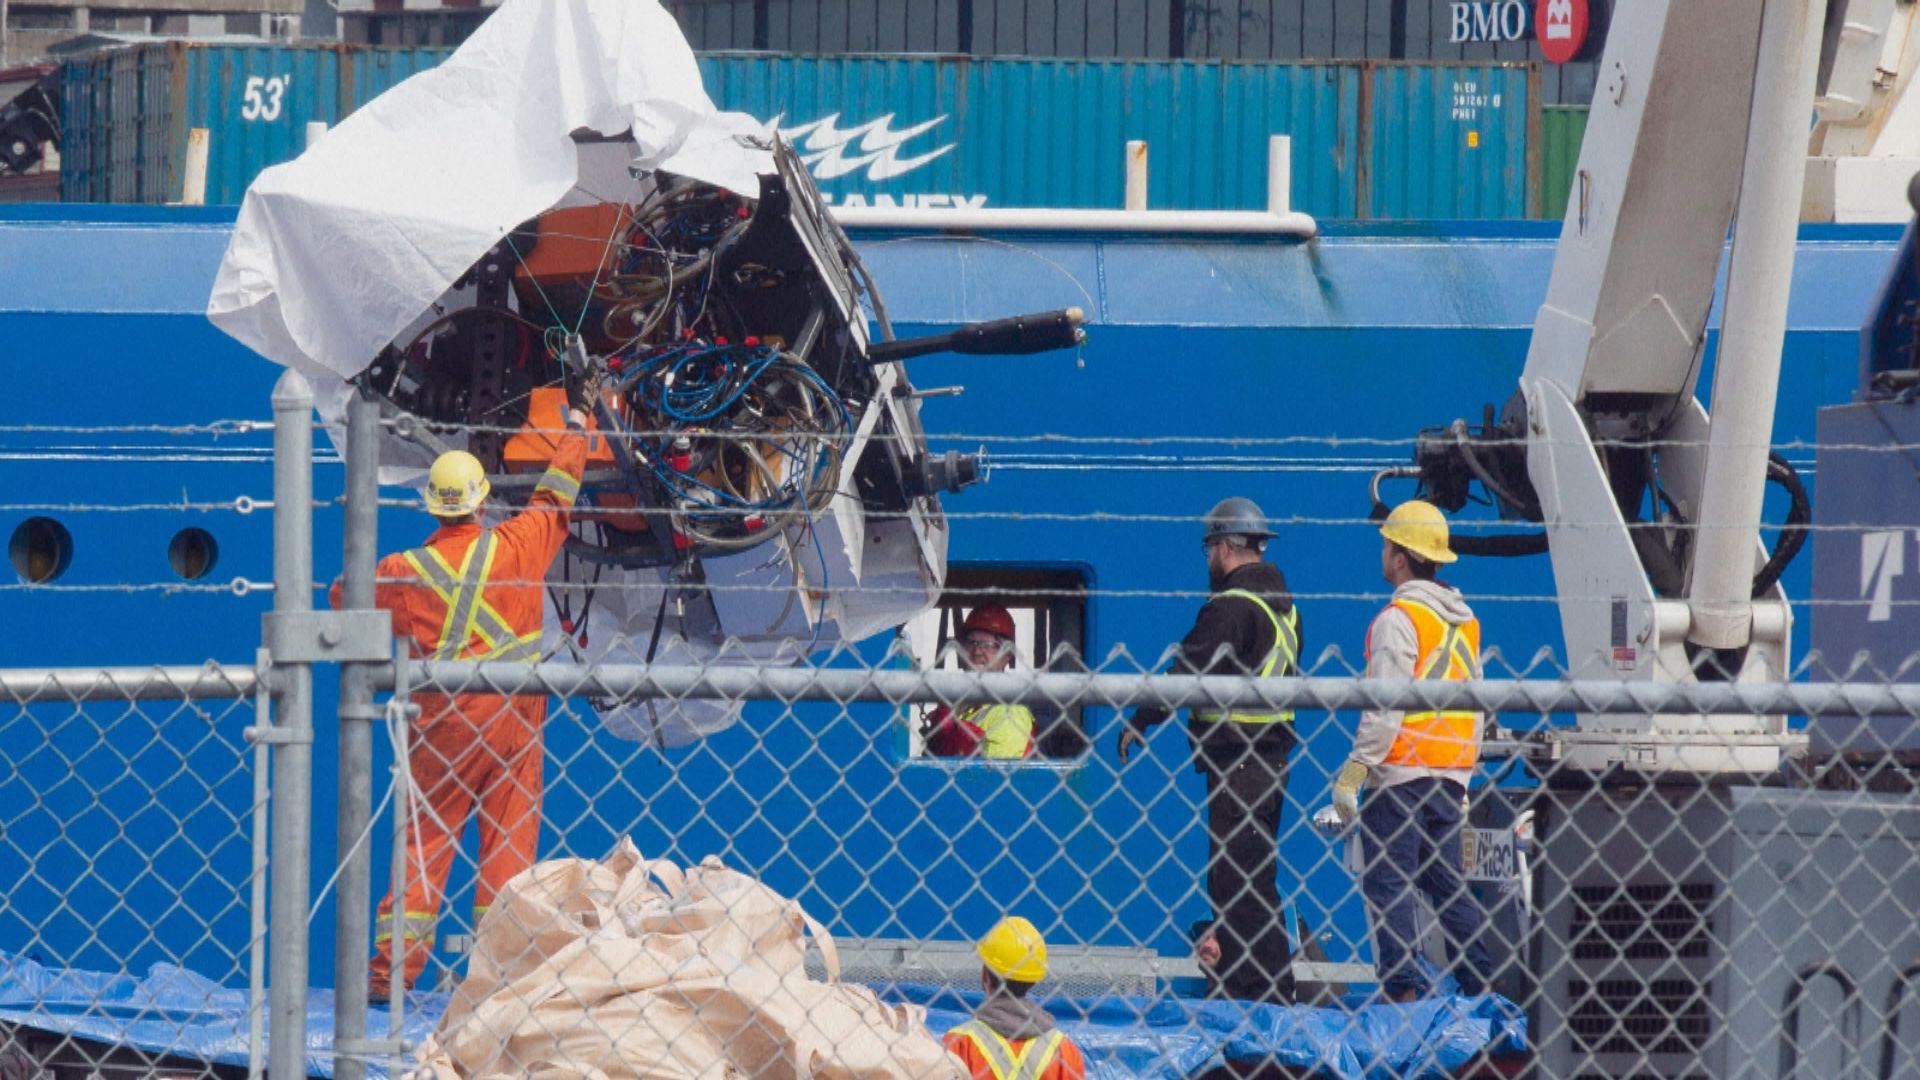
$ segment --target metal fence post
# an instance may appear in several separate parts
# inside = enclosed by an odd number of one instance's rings
[[[312,672],[310,662],[275,658],[277,704],[273,775],[269,965],[270,1030],[269,1073],[276,1080],[290,1080],[307,1075],[305,1015],[308,974],[307,916],[309,900]],[[312,610],[312,390],[306,378],[290,369],[279,378],[272,395],[274,418],[274,611],[278,614]]]
[[[385,712],[374,705],[370,663],[354,661],[340,663],[337,876],[334,965],[336,1058],[334,1076],[340,1080],[362,1080],[366,1063],[358,1052],[365,1044],[368,992],[364,949],[369,935],[372,724],[383,721]],[[344,501],[342,605],[344,610],[369,610],[374,607],[378,498],[377,466],[378,410],[371,398],[356,390],[348,403]]]
[[[271,657],[264,645],[256,653],[255,723],[246,733],[252,745],[253,799],[251,814],[251,848],[248,1025],[248,1080],[261,1080],[265,1066],[267,940],[268,924],[269,826],[272,710],[271,697]]]

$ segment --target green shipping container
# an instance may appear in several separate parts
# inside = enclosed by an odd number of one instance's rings
[[[1549,219],[1563,219],[1569,201],[1589,112],[1587,106],[1550,106],[1542,109],[1541,165],[1540,216]]]

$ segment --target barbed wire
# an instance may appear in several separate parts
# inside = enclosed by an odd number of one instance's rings
[[[1231,449],[1299,447],[1412,450],[1421,442],[1418,436],[1354,436],[1299,434],[1283,436],[1243,436],[1212,434],[1122,435],[1054,432],[1009,433],[924,431],[918,435],[876,432],[868,437],[874,442],[923,440],[928,443],[1089,446],[1214,446]],[[1759,439],[1715,443],[1710,439],[1550,439],[1537,437],[1525,439],[1476,438],[1476,449],[1519,449],[1554,446],[1591,446],[1597,449],[1663,450],[1711,446],[1808,452],[1824,451],[1912,454],[1920,451],[1920,443],[1822,443],[1800,439],[1783,440]],[[152,434],[229,436],[272,432],[272,421],[218,420],[203,424],[91,425],[0,425],[0,434]],[[384,428],[422,428],[439,433],[528,434],[555,437],[566,435],[568,429],[521,424],[446,423],[417,417],[382,417]],[[33,450],[77,453],[177,449],[173,447],[89,446],[37,447]],[[713,431],[698,434],[705,441],[765,442],[774,437],[765,433]],[[685,431],[630,429],[624,434],[641,439],[681,436]],[[234,454],[271,451],[265,442],[255,447],[220,448]],[[338,454],[325,446],[315,448],[316,459],[338,460]],[[327,422],[314,421],[314,430],[330,430]],[[0,445],[0,450],[17,454],[29,451]],[[1392,461],[1403,465],[1411,458],[1403,456]],[[1339,459],[1341,463],[1372,459]]]
[[[1206,523],[1206,513],[1179,514],[1107,511],[954,510],[941,507],[941,517],[953,521],[997,521],[1112,524],[1193,525]],[[1897,526],[1843,523],[1789,525],[1778,522],[1710,524],[1695,522],[1626,522],[1628,528],[1694,532],[1730,529],[1744,531],[1775,532],[1789,528],[1811,532],[1847,533],[1882,530]],[[1267,522],[1273,528],[1362,527],[1377,529],[1380,521],[1368,516],[1320,517],[1301,515],[1268,515]],[[740,517],[801,523],[820,521],[828,515],[800,508],[770,509],[702,511],[709,514],[734,514]],[[1542,523],[1457,517],[1448,523],[1454,532],[1496,530],[1509,533],[1542,530]],[[515,512],[584,515],[634,513],[630,508],[579,504],[565,508],[538,506],[515,508]],[[911,511],[862,510],[862,516],[869,521],[914,521],[918,515]],[[1585,521],[1560,519],[1561,527],[1598,530],[1616,528],[1622,523],[1613,519]],[[378,501],[383,508],[420,509],[419,499],[385,497]],[[672,513],[672,507],[662,507],[662,512]]]
[[[174,511],[179,512],[216,512],[229,511],[244,515],[259,511],[270,511],[276,506],[271,498],[255,498],[251,496],[240,496],[230,500],[199,502],[191,501],[148,503],[0,503],[0,512],[51,513],[114,513]],[[313,507],[317,510],[329,508],[338,504],[328,501],[316,501]]]
[[[208,583],[189,581],[126,582],[110,583],[22,582],[0,582],[0,592],[39,593],[230,593],[238,598],[254,592],[272,592],[275,588],[274,582],[253,580],[241,577],[222,583]]]
[[[949,589],[933,606],[968,608],[986,600],[1160,600],[1205,601],[1216,595],[1205,589],[1091,587],[1086,589],[969,586]],[[591,591],[657,593],[663,590],[687,594],[785,596],[814,589],[789,583],[676,582],[669,579],[634,581],[561,582],[550,579],[492,578],[489,584]],[[236,598],[275,591],[274,583],[241,577],[218,583],[190,581],[92,582],[0,582],[0,592],[41,593],[232,593]],[[1576,594],[1538,594],[1467,590],[1465,598],[1475,606],[1502,605],[1610,604],[1622,598],[1616,593]],[[1788,608],[1876,608],[1898,610],[1920,607],[1920,599],[1788,597]],[[1390,590],[1372,591],[1290,590],[1291,599],[1301,603],[1350,603],[1380,605],[1392,598]],[[830,593],[849,596],[882,596],[906,599],[927,597],[927,590],[909,585],[832,585]],[[405,585],[417,583],[413,577],[376,577],[376,584]],[[316,580],[310,587],[315,594],[326,594],[334,580]],[[1659,598],[1663,603],[1685,604],[1686,597]]]
[[[1173,514],[1103,510],[1069,511],[941,509],[946,520],[1165,525],[1189,526],[1206,523],[1205,513]],[[113,502],[38,502],[0,503],[0,512],[47,513],[204,512],[230,511],[246,514],[275,507],[271,498],[244,495],[225,500],[123,503]],[[1625,521],[1627,528],[1695,532],[1729,529],[1770,533],[1790,528],[1815,533],[1877,532],[1902,526],[1882,523],[1806,523],[1796,526],[1778,522],[1710,524],[1693,521],[1650,522]],[[1297,515],[1269,515],[1267,523],[1277,528],[1378,528],[1379,520],[1366,516],[1329,517]],[[1449,523],[1456,534],[1493,530],[1506,534],[1542,530],[1542,523],[1458,517]],[[568,514],[584,521],[601,514],[634,514],[633,509],[584,503],[565,508],[542,505],[511,507],[511,513]],[[702,511],[709,515],[734,513],[743,518],[812,523],[828,516],[815,510],[767,509]],[[869,521],[914,521],[918,516],[912,511],[890,511],[862,508],[861,515]],[[1612,519],[1584,521],[1560,519],[1561,527],[1592,530],[1613,529],[1623,523]],[[420,510],[419,499],[389,496],[377,500],[382,508]],[[331,510],[344,504],[341,497],[315,499],[315,511]]]
[[[1411,450],[1419,444],[1418,436],[1363,436],[1296,434],[1281,436],[1247,436],[1212,433],[1133,435],[1050,432],[1006,433],[926,430],[921,436],[930,443],[941,441],[980,443],[1122,446],[1323,447]],[[227,436],[273,432],[273,420],[221,419],[202,423],[166,424],[0,424],[0,434],[70,434],[79,435],[142,434]],[[1524,449],[1529,446],[1590,445],[1598,449],[1628,448],[1660,450],[1716,445],[1712,440],[1573,438],[1558,440],[1535,437],[1523,439],[1476,438],[1475,447]],[[1753,439],[1717,443],[1728,448],[1766,448],[1778,451],[1920,452],[1920,443],[1821,443],[1804,439]],[[424,427],[430,430],[502,434],[566,435],[566,427],[446,423],[410,416],[381,418],[382,427]],[[701,432],[700,438],[766,442],[768,435],[732,432]],[[686,434],[678,430],[631,430],[626,433],[639,439]],[[873,439],[910,438],[903,434],[874,434]],[[315,419],[313,429],[328,430],[328,423]],[[326,450],[316,447],[316,457]]]
[[[1064,432],[979,432],[924,430],[917,435],[899,432],[874,432],[868,437],[873,440],[913,441],[917,438],[933,443],[1101,445],[1106,446],[1159,446],[1194,445],[1232,447],[1340,447],[1411,450],[1420,445],[1421,436],[1357,436],[1302,434],[1279,436],[1244,436],[1213,433],[1191,434],[1123,435]],[[1711,439],[1640,439],[1568,437],[1563,439],[1483,437],[1472,440],[1476,449],[1524,449],[1530,446],[1590,446],[1596,449],[1660,450],[1706,447],[1816,451],[1820,449],[1902,452],[1920,451],[1920,443],[1822,443],[1800,439],[1775,441],[1770,438],[1718,441]],[[382,427],[510,435],[525,433],[553,438],[565,436],[570,429],[527,424],[509,425],[435,421],[419,417],[381,417]],[[701,431],[701,439],[765,442],[778,436],[763,433]],[[654,439],[688,434],[683,430],[653,430],[628,428],[623,433],[631,437]]]
[[[118,434],[122,433],[193,434],[225,435],[273,431],[274,423],[271,418],[263,420],[247,419],[221,419],[203,423],[171,424],[127,424],[105,425],[56,424],[0,424],[0,434]]]

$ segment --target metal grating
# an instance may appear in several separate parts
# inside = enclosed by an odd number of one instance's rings
[[[1577,886],[1572,890],[1574,903],[1570,933],[1575,960],[1705,959],[1708,954],[1712,924],[1710,909],[1717,891],[1712,883],[1685,883],[1677,885],[1656,884]]]
[[[1596,981],[1568,980],[1567,989],[1571,1033],[1575,1047],[1593,1053],[1696,1054],[1704,1050],[1711,1033],[1708,984],[1686,979],[1609,979]]]

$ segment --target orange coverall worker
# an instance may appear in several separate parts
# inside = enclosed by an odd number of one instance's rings
[[[535,861],[544,765],[540,736],[547,705],[545,696],[468,695],[416,695],[420,710],[409,749],[411,776],[424,805],[418,805],[408,833],[407,884],[399,926],[406,942],[404,982],[410,987],[424,970],[434,939],[434,927],[454,854],[477,803],[479,852],[473,916],[476,925],[503,884]],[[468,521],[442,525],[419,549],[383,557],[377,566],[375,604],[392,613],[395,635],[411,641],[413,655],[420,658],[538,660],[543,618],[543,586],[550,563],[564,544],[587,453],[586,435],[574,429],[561,438],[548,467],[524,510],[493,529]],[[379,995],[391,984],[392,892],[378,905],[374,953],[370,963],[370,989]],[[336,582],[331,600],[338,607],[341,588]]]
[[[966,1065],[973,1080],[1083,1080],[1086,1070],[1080,1049],[1052,1024],[1051,1017],[1022,999],[1016,1002],[994,1001],[975,1014],[974,1018],[948,1031],[943,1041],[945,1048]],[[994,1005],[1009,1013],[1016,1009],[1025,1015],[995,1017]]]

